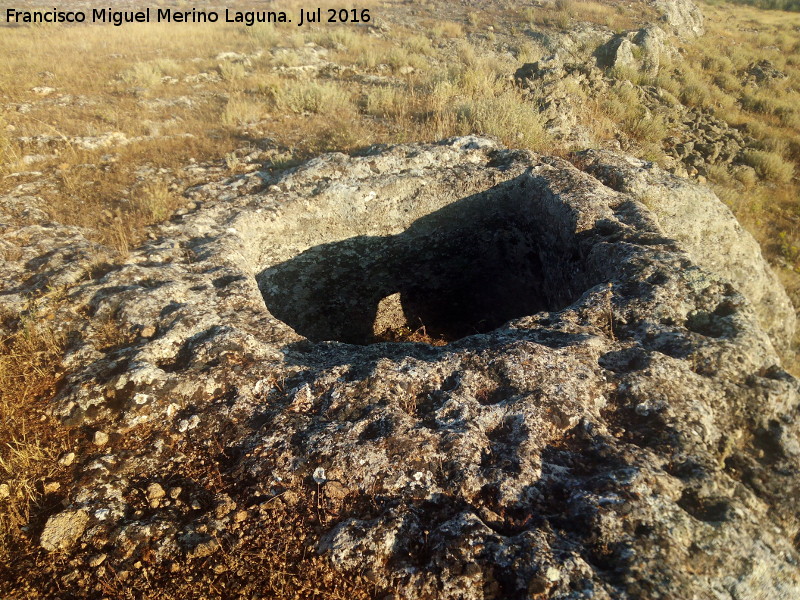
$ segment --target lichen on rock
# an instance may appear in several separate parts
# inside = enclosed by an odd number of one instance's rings
[[[66,510],[55,515],[49,518],[45,525],[40,537],[40,545],[46,550],[50,551],[65,550],[69,550],[74,543],[79,539],[84,532],[89,521],[89,516],[85,510]]]
[[[113,270],[70,287],[66,297],[82,310],[61,313],[79,331],[66,356],[69,372],[52,408],[65,423],[110,432],[103,449],[86,445],[71,495],[87,521],[73,552],[126,571],[146,554],[151,574],[179,563],[217,565],[242,550],[271,511],[311,503],[319,517],[319,534],[310,546],[337,570],[367,574],[374,588],[406,598],[596,598],[697,597],[785,598],[800,594],[796,506],[789,491],[798,485],[797,381],[782,369],[776,351],[793,332],[787,299],[751,239],[712,193],[621,155],[595,152],[568,161],[501,147],[491,140],[469,137],[432,144],[369,149],[359,155],[327,154],[277,176],[251,174],[191,190],[195,208],[154,229],[154,237]],[[380,328],[419,326],[447,345],[383,340]],[[134,337],[112,348],[97,343],[95,322],[111,316]],[[202,448],[205,471],[190,456]],[[759,283],[749,287],[745,273],[758,273]]]

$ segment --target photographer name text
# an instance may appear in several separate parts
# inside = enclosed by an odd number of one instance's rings
[[[354,24],[371,22],[370,9],[350,8],[335,9],[309,8],[301,8],[292,14],[279,10],[262,11],[225,9],[224,11],[190,9],[192,10],[178,10],[170,8],[147,8],[136,10],[114,10],[107,8],[84,10],[60,10],[56,8],[46,11],[37,10],[32,11],[7,8],[5,17],[8,23],[32,24],[37,23],[92,23],[109,24],[119,27],[127,24],[140,23],[167,23],[184,24],[207,23],[236,23],[251,27],[258,23],[294,23],[300,26],[311,24]]]

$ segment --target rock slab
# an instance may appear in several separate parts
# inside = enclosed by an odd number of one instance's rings
[[[328,154],[278,176],[252,174],[192,190],[194,208],[154,231],[155,237],[112,270],[69,287],[57,318],[77,331],[65,362],[69,372],[52,409],[65,423],[110,432],[103,449],[86,443],[79,478],[69,492],[74,512],[52,518],[41,538],[50,548],[70,546],[85,564],[102,552],[105,567],[132,573],[145,552],[150,576],[179,564],[224,568],[224,557],[247,552],[247,534],[278,504],[292,508],[309,501],[330,516],[311,545],[335,569],[366,574],[375,589],[404,598],[762,598],[770,600],[800,596],[800,556],[795,545],[800,458],[797,381],[782,369],[775,348],[792,331],[788,318],[766,319],[783,309],[780,290],[762,259],[713,194],[668,178],[650,165],[602,152],[580,157],[575,163],[503,148],[482,138],[458,138],[438,144],[373,148],[357,156]],[[712,249],[741,258],[751,273],[762,273],[760,296]],[[130,340],[110,348],[95,327],[113,317]],[[445,345],[378,336],[392,328],[411,329]],[[713,244],[705,247],[679,213],[691,191],[692,219]],[[188,454],[200,448],[204,457],[194,463]]]

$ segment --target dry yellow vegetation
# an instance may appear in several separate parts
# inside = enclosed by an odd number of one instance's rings
[[[48,485],[58,486],[59,477],[57,463],[58,456],[68,448],[69,432],[55,423],[46,413],[46,401],[57,387],[60,377],[64,336],[55,333],[46,316],[39,314],[34,308],[14,334],[0,340],[0,418],[3,422],[0,426],[0,564],[8,564],[14,552],[25,545],[25,528],[37,512],[47,509],[46,495]]]
[[[261,24],[250,28],[221,25],[145,25],[127,28],[45,26],[4,29],[0,49],[8,67],[0,76],[0,86],[18,110],[4,109],[1,145],[3,175],[27,171],[56,173],[56,186],[51,189],[51,214],[57,221],[92,228],[100,240],[123,251],[141,237],[144,226],[162,219],[180,205],[180,195],[164,192],[167,177],[141,185],[143,167],[162,174],[194,162],[214,161],[243,146],[243,141],[261,137],[274,138],[297,159],[326,150],[348,150],[371,143],[428,139],[475,131],[497,136],[510,144],[541,148],[548,146],[538,121],[505,75],[516,65],[485,58],[470,43],[456,40],[458,23],[445,22],[421,35],[399,29],[382,38],[371,36],[367,27],[295,28]],[[316,67],[331,63],[339,65],[339,73],[317,77]],[[0,181],[0,192],[25,180],[24,175]],[[373,81],[353,78],[355,70],[374,72]],[[58,90],[50,99],[36,96],[43,87]],[[453,45],[458,45],[456,62],[452,62]],[[101,136],[122,135],[105,143]]]
[[[760,241],[767,257],[785,265],[779,272],[795,305],[800,306],[800,190],[796,176],[800,171],[800,39],[796,33],[800,27],[800,14],[715,3],[702,5],[707,18],[708,36],[687,46],[687,59],[691,70],[706,91],[701,103],[724,121],[745,131],[757,140],[760,148],[747,154],[744,160],[756,170],[757,181],[739,180],[724,173],[710,174],[709,178],[716,192],[734,211],[739,219]],[[781,75],[755,83],[747,73],[753,65],[766,60]]]
[[[797,176],[800,171],[800,39],[796,33],[800,25],[800,15],[714,1],[701,4],[706,20],[704,37],[680,41],[681,60],[664,61],[656,75],[630,69],[613,69],[608,73],[623,83],[627,81],[657,90],[665,106],[672,100],[711,116],[753,140],[753,147],[744,151],[738,164],[752,169],[733,169],[708,164],[704,177],[720,197],[759,241],[768,259],[775,265],[795,305],[800,305],[800,187]],[[625,149],[649,160],[669,165],[665,147],[676,131],[663,118],[669,115],[669,108],[651,115],[633,88],[620,85],[605,97],[587,98],[581,122],[591,129],[598,140],[613,139],[619,128],[637,143]]]

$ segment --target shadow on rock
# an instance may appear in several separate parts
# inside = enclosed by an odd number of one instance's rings
[[[390,236],[359,236],[310,248],[294,258],[264,270],[256,277],[267,307],[278,318],[312,341],[334,340],[354,344],[367,344],[378,341],[381,333],[398,329],[423,330],[427,335],[449,341],[495,329],[511,319],[545,310],[558,310],[570,304],[593,284],[585,269],[585,249],[575,233],[574,217],[562,203],[551,201],[535,177],[526,174],[465,198],[417,220],[401,234]]]

